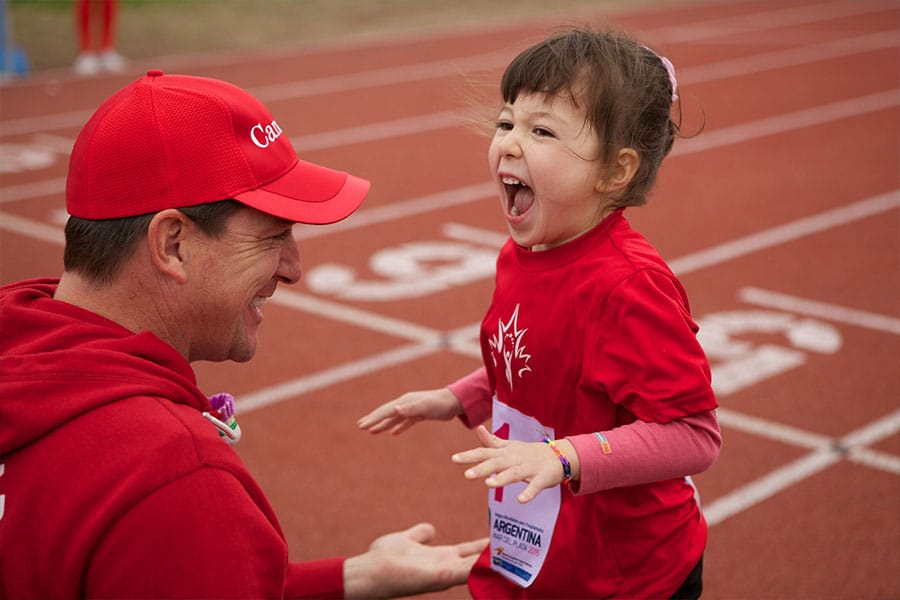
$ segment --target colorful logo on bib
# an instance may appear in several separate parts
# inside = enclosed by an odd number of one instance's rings
[[[503,361],[506,377],[511,390],[514,386],[513,379],[514,373],[520,380],[524,372],[530,372],[531,368],[527,364],[531,356],[525,352],[525,346],[523,342],[524,335],[527,331],[527,328],[519,330],[518,325],[519,304],[518,303],[506,324],[498,318],[498,330],[494,336],[489,339],[494,365],[498,366],[498,357]]]

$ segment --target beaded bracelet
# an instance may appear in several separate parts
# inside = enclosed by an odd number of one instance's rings
[[[544,436],[541,441],[549,445],[549,446],[559,459],[563,467],[564,475],[563,483],[567,482],[572,478],[571,466],[567,458],[564,454],[558,447],[555,442],[555,441],[546,436]]]

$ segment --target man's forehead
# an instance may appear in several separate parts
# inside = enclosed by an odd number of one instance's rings
[[[241,205],[230,217],[228,222],[229,226],[246,226],[257,227],[263,229],[281,229],[289,227],[295,224],[295,222],[279,217],[274,216],[249,206]]]

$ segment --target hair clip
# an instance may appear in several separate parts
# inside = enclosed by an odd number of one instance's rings
[[[678,86],[674,66],[669,59],[657,53],[645,45],[644,48],[656,56],[662,63],[666,70],[672,89],[672,102],[678,101],[679,97],[677,92]]]

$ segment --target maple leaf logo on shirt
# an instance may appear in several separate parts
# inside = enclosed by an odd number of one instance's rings
[[[522,339],[528,328],[518,330],[518,322],[519,304],[517,304],[507,323],[498,318],[498,329],[495,335],[489,339],[489,344],[492,350],[492,357],[496,367],[498,355],[503,361],[507,380],[511,390],[513,387],[513,372],[521,379],[523,373],[532,371],[527,363],[531,356],[525,352],[525,346]]]

